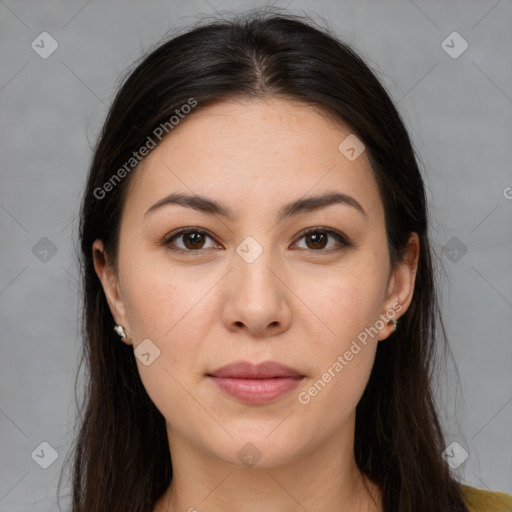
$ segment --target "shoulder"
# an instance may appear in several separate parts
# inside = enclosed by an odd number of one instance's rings
[[[501,492],[494,492],[463,485],[463,495],[465,503],[470,512],[512,512],[512,496]]]

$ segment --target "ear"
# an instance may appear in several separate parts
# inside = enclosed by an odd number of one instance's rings
[[[410,234],[406,249],[405,258],[404,262],[398,264],[392,273],[389,280],[387,294],[383,314],[387,316],[389,320],[398,319],[406,312],[412,301],[419,257],[420,246],[418,234],[414,232]],[[392,324],[386,324],[379,334],[378,340],[383,340],[396,330]],[[390,315],[391,311],[394,311],[394,316]]]
[[[112,315],[116,323],[122,325],[129,334],[129,327],[126,315],[125,307],[118,279],[113,268],[109,263],[104,248],[102,240],[96,239],[92,246],[94,267],[97,275],[100,280]]]

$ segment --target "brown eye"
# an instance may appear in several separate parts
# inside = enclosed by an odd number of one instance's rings
[[[334,230],[317,228],[312,228],[303,233],[301,238],[299,240],[306,239],[306,245],[305,250],[312,252],[330,252],[344,247],[348,247],[352,245],[342,234]],[[326,249],[330,239],[334,239],[335,243]]]
[[[310,240],[312,244],[312,249],[324,249],[327,243],[328,237],[329,236],[324,233],[320,233],[316,232],[311,234],[306,235],[306,240]]]
[[[185,228],[174,234],[165,240],[164,244],[168,246],[172,250],[180,252],[193,252],[208,248],[205,244],[206,239],[211,239],[213,242],[213,238],[204,231],[196,228]],[[179,240],[182,239],[182,244],[181,246],[174,243],[174,240]],[[209,247],[216,247],[215,243]]]
[[[183,238],[184,244],[188,249],[201,249],[204,244],[205,239],[205,235],[203,233],[193,232],[189,233],[182,234]]]
[[[169,236],[164,243],[170,250],[183,253],[198,253],[204,249],[219,248],[212,236],[202,229],[196,228],[184,228]],[[312,253],[328,253],[352,246],[352,243],[343,235],[335,230],[319,228],[311,228],[303,233],[299,240],[306,239],[306,245],[303,249]],[[209,246],[206,245],[209,238],[211,241]]]

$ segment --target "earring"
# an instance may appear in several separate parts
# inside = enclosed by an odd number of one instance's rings
[[[398,321],[397,319],[393,319],[392,321],[391,319],[391,322],[395,330],[397,329],[397,325]]]
[[[115,325],[114,330],[122,339],[122,341],[126,343],[127,335],[123,326],[119,325]]]

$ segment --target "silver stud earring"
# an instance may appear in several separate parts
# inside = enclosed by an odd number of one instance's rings
[[[122,338],[127,338],[127,335],[123,326],[119,325],[117,325],[114,327],[114,331]]]

